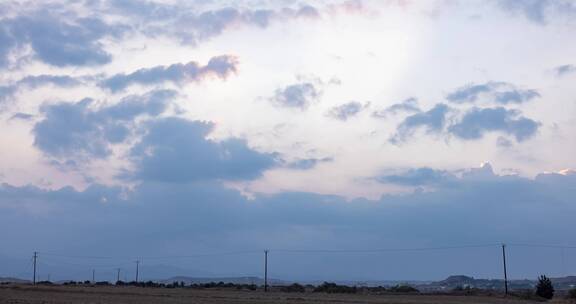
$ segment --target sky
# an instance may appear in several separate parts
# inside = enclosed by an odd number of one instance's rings
[[[340,1],[201,0],[193,1],[78,0],[20,1],[0,1],[0,211],[0,276],[29,277],[32,252],[39,251],[39,275],[56,279],[90,277],[93,269],[111,278],[119,266],[130,277],[137,259],[142,261],[144,278],[154,279],[177,275],[204,276],[262,276],[263,250],[270,249],[270,276],[281,280],[437,280],[456,273],[485,278],[501,278],[501,243],[508,244],[509,278],[536,278],[540,273],[553,276],[576,275],[574,226],[576,177],[576,3],[568,0],[502,0],[480,1],[436,0],[362,0]]]

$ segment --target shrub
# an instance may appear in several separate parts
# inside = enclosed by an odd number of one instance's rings
[[[312,291],[316,292],[335,293],[355,293],[357,292],[357,288],[343,285],[338,285],[334,283],[324,282],[323,284],[317,287]]]
[[[576,301],[576,288],[572,288],[574,289],[569,290],[567,297],[570,299],[575,299]]]
[[[295,283],[288,286],[283,286],[281,289],[281,291],[286,292],[305,292],[305,287],[297,283]]]
[[[552,283],[550,279],[544,275],[541,275],[538,280],[538,283],[536,289],[536,294],[541,297],[547,299],[552,299],[554,294],[554,289]]]

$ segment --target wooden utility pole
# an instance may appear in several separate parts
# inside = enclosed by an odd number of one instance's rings
[[[268,250],[265,250],[264,253],[265,253],[264,274],[264,291],[267,292],[268,290],[268,254]]]
[[[120,280],[120,275],[121,269],[119,268],[115,269],[117,270],[117,279],[116,283],[118,283]]]
[[[36,285],[36,277],[37,261],[38,253],[36,252],[34,252],[33,261],[33,285]]]
[[[135,282],[138,283],[139,275],[139,265],[140,261],[138,259],[136,262],[136,273]]]
[[[94,285],[95,281],[95,269],[93,269],[92,272],[92,282]]]
[[[505,294],[508,295],[508,287],[507,274],[506,257],[506,253],[505,249],[506,245],[504,244],[502,244],[502,248],[503,264],[504,276]]]

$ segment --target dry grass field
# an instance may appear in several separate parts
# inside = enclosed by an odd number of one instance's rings
[[[476,304],[485,303],[489,304],[522,303],[528,302],[518,299],[495,297],[461,296],[443,295],[358,295],[336,294],[302,293],[289,293],[273,292],[224,290],[170,289],[129,287],[96,287],[7,285],[0,287],[0,303],[22,304],[87,303],[152,304],[170,304],[175,303],[203,304],[220,303],[224,304],[257,303],[297,303],[301,304],[314,303],[352,303],[359,304],[363,303],[408,304],[439,304],[462,303]],[[554,300],[549,303],[564,303],[560,300]]]

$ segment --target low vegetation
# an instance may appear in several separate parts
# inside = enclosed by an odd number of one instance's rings
[[[569,299],[576,301],[576,288],[572,288],[574,289],[569,290],[567,297]]]
[[[306,288],[303,286],[297,283],[295,283],[290,285],[281,287],[281,291],[284,292],[298,292],[302,293],[306,291]]]

